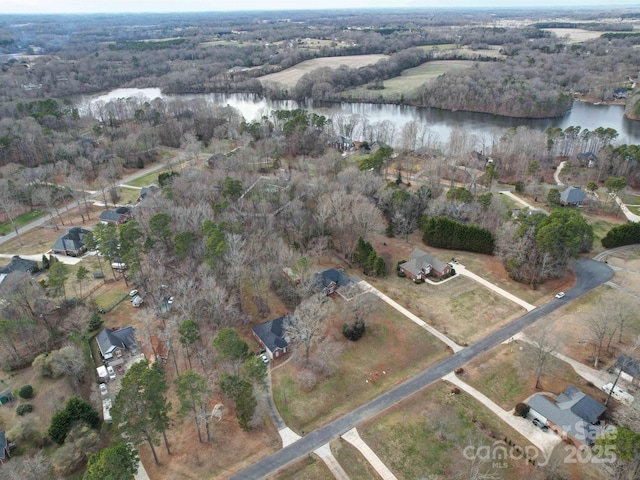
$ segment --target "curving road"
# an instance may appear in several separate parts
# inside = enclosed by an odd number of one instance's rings
[[[563,299],[554,299],[539,307],[489,335],[479,342],[468,347],[422,372],[391,390],[332,422],[308,434],[292,444],[269,456],[231,477],[235,480],[255,479],[262,478],[274,473],[303,456],[309,454],[318,448],[402,400],[410,396],[481,354],[513,336],[542,317],[552,312],[567,302],[577,298],[612,278],[614,272],[608,265],[592,260],[584,260],[577,261],[574,267],[577,279],[576,285],[568,291]]]

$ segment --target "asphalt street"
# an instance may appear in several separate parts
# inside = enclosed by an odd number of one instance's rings
[[[308,454],[365,421],[377,415],[402,400],[412,395],[481,354],[508,339],[546,315],[611,279],[614,272],[608,265],[593,260],[583,259],[575,262],[574,269],[577,278],[576,285],[561,299],[553,299],[489,335],[482,340],[468,347],[422,372],[391,390],[321,428],[311,432],[294,443],[261,460],[230,478],[234,480],[253,480],[265,477],[276,472],[287,465]]]

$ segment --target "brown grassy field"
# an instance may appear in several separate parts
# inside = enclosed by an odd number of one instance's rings
[[[356,68],[377,63],[378,61],[387,57],[386,55],[376,54],[370,55],[361,55],[319,58],[305,61],[280,72],[266,75],[259,78],[263,83],[268,82],[278,83],[287,88],[291,88],[295,86],[299,79],[305,74],[319,68],[326,67],[334,69],[342,65],[346,65],[352,68]]]
[[[467,445],[490,445],[493,441],[507,439],[521,447],[528,445],[528,441],[469,395],[463,392],[457,395],[450,395],[451,387],[443,383],[433,385],[398,404],[379,416],[367,422],[358,428],[360,435],[399,479],[433,478],[437,479],[454,478],[472,470],[471,463],[462,453]],[[521,459],[508,461],[496,471],[490,463],[480,466],[481,472],[498,475],[490,478],[500,478],[505,480],[525,478],[538,480],[544,478],[539,471]]]
[[[344,351],[338,360],[336,371],[329,377],[320,381],[311,390],[302,388],[298,378],[304,358],[299,362],[293,359],[275,370],[272,375],[274,398],[280,412],[288,426],[298,432],[310,431],[375,397],[423,369],[448,355],[448,349],[425,331],[376,298],[372,298],[372,307],[366,321],[367,329],[363,338],[356,342],[348,342],[341,334],[342,323],[348,318],[338,314],[331,320],[326,334],[344,346]],[[340,298],[334,302],[343,302]]]

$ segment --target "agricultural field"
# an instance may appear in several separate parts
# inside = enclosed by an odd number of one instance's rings
[[[360,55],[319,58],[305,61],[280,72],[266,75],[258,78],[264,83],[278,83],[287,88],[293,88],[301,77],[305,74],[319,68],[327,67],[333,69],[339,68],[342,64],[352,68],[356,68],[377,63],[379,60],[388,58],[386,55],[376,54],[370,55]]]
[[[606,32],[599,31],[595,31],[571,28],[545,28],[541,30],[544,30],[553,33],[560,39],[568,36],[568,43],[578,43],[598,38]]]
[[[469,68],[475,63],[470,60],[435,60],[407,70],[403,71],[401,75],[384,81],[383,83],[384,89],[380,90],[370,90],[363,86],[343,92],[342,96],[346,98],[358,98],[359,95],[363,95],[363,98],[378,98],[390,101],[397,101],[404,96],[412,94],[417,88],[426,83],[443,74]]]

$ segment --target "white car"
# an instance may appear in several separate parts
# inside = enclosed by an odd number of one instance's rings
[[[560,299],[564,297],[565,297],[565,292],[560,292],[555,295],[555,298]]]
[[[114,380],[116,377],[116,373],[113,367],[111,366],[107,366],[107,370],[108,374],[110,380]]]
[[[269,362],[269,358],[263,353],[264,354],[260,354],[259,357],[265,364],[268,364]]]
[[[107,387],[105,383],[100,383],[99,386],[100,392],[102,396],[106,396],[108,393]]]
[[[138,295],[138,290],[136,289],[134,289],[130,291],[129,294],[130,297],[136,297],[134,296]]]

